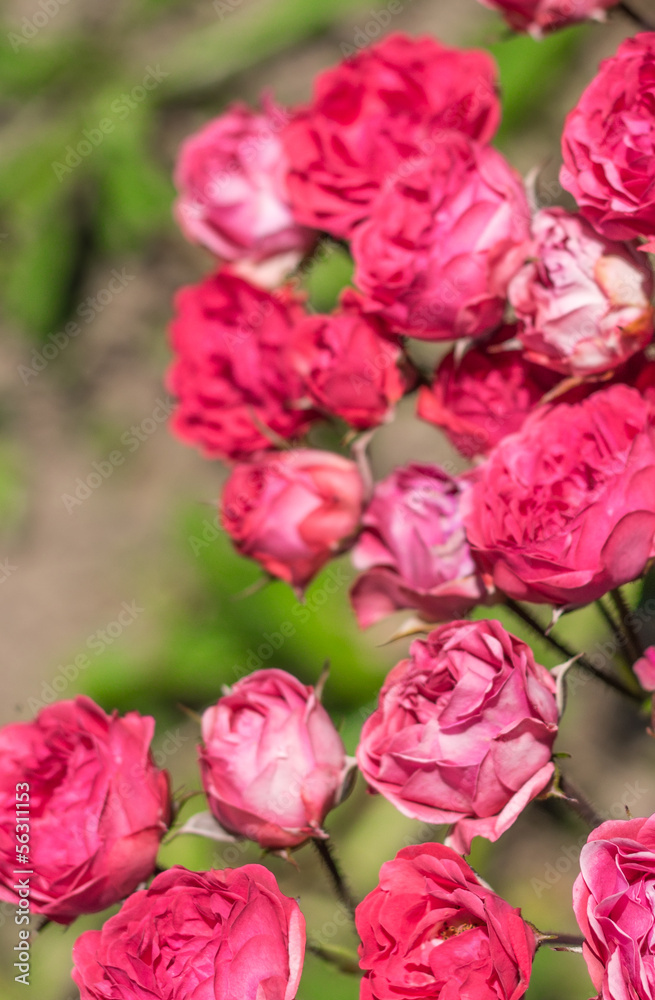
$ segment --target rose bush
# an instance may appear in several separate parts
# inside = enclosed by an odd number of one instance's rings
[[[28,787],[28,859],[34,874],[29,879],[31,910],[61,924],[70,924],[78,915],[100,911],[122,899],[153,873],[158,849],[172,816],[168,774],[154,766],[150,751],[155,720],[132,711],[120,718],[116,712],[109,716],[89,698],[82,696],[43,708],[34,721],[14,723],[0,729],[0,899],[16,903],[16,806],[18,785]]]
[[[520,1000],[528,987],[536,944],[535,931],[522,919],[520,912],[480,882],[468,864],[448,847],[434,842],[405,848],[381,867],[379,884],[356,909],[356,925],[361,938],[360,965],[364,971],[360,994],[361,1000],[455,1000],[459,997],[480,1000]]]
[[[298,845],[309,837],[322,835],[321,827],[327,813],[340,801],[351,769],[342,742],[315,689],[307,686],[285,671],[270,669],[257,671],[237,682],[216,704],[205,711],[202,721],[203,746],[199,750],[201,774],[211,811],[220,824],[231,833],[256,841],[261,847],[279,849]]]
[[[82,1000],[106,1000],[110,996],[129,1000],[152,1000],[155,996],[172,1000],[294,1000],[302,971],[305,942],[305,922],[297,903],[280,892],[274,875],[261,865],[251,864],[234,870],[190,872],[178,865],[156,876],[149,888],[132,895],[117,914],[108,919],[101,930],[87,931],[78,938],[73,949],[74,977]]]
[[[409,659],[401,661],[388,676],[380,694],[378,707],[364,724],[357,752],[357,762],[368,784],[395,805],[405,815],[430,823],[453,823],[448,842],[461,853],[468,853],[473,836],[480,835],[493,842],[510,827],[527,804],[546,788],[553,777],[552,748],[557,732],[558,717],[554,677],[535,661],[531,648],[505,630],[499,622],[483,620],[478,622],[456,621],[433,630],[426,639],[412,642]]]

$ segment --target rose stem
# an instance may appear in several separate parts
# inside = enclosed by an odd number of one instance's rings
[[[547,642],[570,660],[577,655],[575,651],[546,632],[539,622],[517,602],[507,596],[505,603],[509,609]],[[626,686],[617,678],[597,668],[584,656],[580,656],[577,661],[580,666],[621,693],[632,699],[641,703],[642,699],[639,694]]]
[[[584,937],[578,935],[554,933],[545,932],[537,943],[539,947],[545,945],[555,949],[559,947],[565,946],[576,948],[581,948],[585,941]]]
[[[632,9],[625,0],[621,0],[616,7],[623,12],[628,18],[632,20],[642,29],[646,31],[655,31],[655,25],[650,24],[642,15]]]
[[[348,910],[353,920],[356,905],[350,893],[343,875],[339,868],[333,853],[332,847],[326,839],[312,838],[313,844],[329,874],[335,889],[337,895],[340,900]]]
[[[583,796],[569,778],[565,776],[560,772],[559,781],[559,787],[565,798],[561,801],[564,801],[578,814],[583,821],[593,828],[599,826],[604,820],[596,811],[592,804]]]
[[[631,651],[634,655],[634,660],[642,656],[644,651],[630,619],[631,611],[619,587],[609,592],[610,594],[620,619],[623,631],[631,647]]]
[[[623,638],[623,636],[620,625],[615,619],[607,606],[603,603],[602,599],[598,599],[595,603],[605,621],[608,625],[615,639]],[[621,654],[627,666],[632,669],[633,662],[632,658],[624,647],[624,643],[618,643]]]
[[[348,952],[344,949],[336,948],[332,946],[322,945],[308,937],[306,945],[307,950],[327,962],[334,965],[341,971],[347,974],[361,974],[361,969],[359,963],[358,956],[354,953]]]

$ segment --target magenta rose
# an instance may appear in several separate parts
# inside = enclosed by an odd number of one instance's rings
[[[407,158],[430,151],[433,143],[445,130],[457,130],[485,143],[493,136],[500,118],[496,66],[487,52],[452,49],[429,37],[413,39],[396,32],[318,76],[312,102],[295,114],[282,136],[290,167],[288,185],[296,219],[304,224],[349,239],[355,226],[367,217],[372,200],[388,179]]]
[[[489,340],[477,341],[460,358],[454,349],[444,357],[434,375],[432,385],[420,387],[416,415],[443,430],[456,449],[467,458],[488,454],[495,445],[508,434],[517,431],[545,394],[557,384],[558,376],[527,360],[524,353],[506,342],[516,340],[516,324],[503,326]]]
[[[604,20],[606,10],[616,5],[620,0],[479,0],[486,6],[501,13],[509,25],[517,31],[528,32],[538,38],[548,32],[588,20]]]
[[[254,286],[225,268],[198,284],[181,289],[176,296],[176,315],[171,326],[171,340],[175,358],[167,376],[168,389],[179,399],[172,420],[172,431],[183,441],[197,446],[210,458],[242,459],[257,451],[274,447],[275,435],[294,440],[304,434],[317,415],[304,405],[305,392],[300,378],[287,362],[285,351],[295,326],[305,315],[299,301],[286,290],[276,296]]]
[[[471,487],[471,474],[453,478],[437,466],[413,463],[396,470],[377,485],[362,520],[363,531],[352,552],[353,566],[362,571],[351,591],[351,601],[361,627],[366,627],[399,609],[414,608],[425,621],[434,622],[462,616],[487,597],[487,591],[473,559],[465,536],[460,505],[462,493]]]
[[[580,873],[573,887],[573,906],[577,921],[584,936],[583,952],[594,987],[603,1000],[624,1000],[629,997],[650,1000],[655,997],[655,940],[653,934],[655,922],[655,815],[648,818],[607,821],[591,832],[580,856]]]
[[[465,524],[469,542],[479,563],[492,576],[498,589],[515,599],[566,606],[587,604],[614,588],[640,576],[655,553],[655,434],[653,407],[634,389],[617,383],[574,404],[563,403],[541,408],[528,418],[520,431],[500,441],[482,468],[480,479],[465,498]]]
[[[258,670],[238,681],[217,703],[204,712],[202,722],[203,746],[199,748],[201,776],[211,811],[221,826],[231,833],[257,842],[262,848],[279,849],[296,846],[309,838],[323,835],[321,827],[326,815],[343,798],[352,768],[341,739],[314,688],[303,684],[289,673],[276,669]]]
[[[132,711],[123,717],[108,715],[86,696],[44,707],[33,721],[9,724],[0,730],[0,899],[18,904],[15,869],[34,872],[29,877],[29,909],[61,924],[69,924],[79,915],[103,910],[121,900],[152,874],[160,842],[172,817],[168,773],[155,767],[150,750],[155,720]],[[17,829],[17,805],[24,825]]]
[[[597,74],[566,121],[562,139],[563,165],[560,175],[561,184],[576,198],[581,211],[597,230],[613,240],[628,240],[638,236],[655,237],[655,190],[652,166],[655,155],[655,120],[653,116],[655,97],[655,31],[624,40],[615,56],[603,62]]]
[[[355,463],[331,452],[308,449],[298,449],[263,456],[235,467],[224,488],[221,504],[222,523],[239,553],[259,562],[268,573],[286,581],[300,593],[315,575],[328,561],[351,545],[359,528],[364,497],[364,483]]]
[[[234,870],[191,872],[178,865],[156,876],[149,888],[136,893],[98,930],[87,931],[78,938],[73,947],[73,979],[79,988],[81,1000],[106,1000],[110,997],[130,1000],[294,1000],[302,971],[305,943],[305,921],[297,903],[280,892],[274,875],[260,864],[249,864]]]
[[[312,235],[296,222],[289,206],[286,185],[287,166],[279,133],[289,118],[289,113],[272,105],[259,114],[242,104],[235,104],[186,140],[181,147],[175,171],[175,181],[179,194],[175,207],[175,214],[184,233],[192,242],[202,244],[223,261],[233,262],[243,275],[271,287],[278,283],[298,262],[311,245]]]
[[[552,749],[559,725],[554,679],[546,668],[536,663],[529,645],[509,634],[498,621],[454,621],[431,632],[426,640],[415,640],[410,647],[410,658],[399,663],[389,674],[380,694],[378,707],[364,724],[356,760],[369,786],[393,803],[404,815],[430,823],[453,823],[448,842],[460,853],[469,853],[472,838],[478,835],[494,842],[511,826],[529,802],[546,788],[554,776]]]
[[[396,402],[413,386],[413,373],[398,338],[389,331],[381,320],[362,311],[360,299],[354,291],[348,289],[342,293],[339,310],[331,315],[311,315],[298,325],[289,350],[290,363],[301,376],[305,387],[316,408],[341,418],[357,429],[372,428],[390,419]]]
[[[602,373],[615,368],[645,346],[653,336],[653,272],[646,256],[627,244],[612,242],[600,236],[582,216],[571,214],[560,208],[538,211],[532,226],[533,241],[527,262],[510,283],[508,296],[519,322],[518,335],[525,348],[527,359],[565,374],[579,376]]]
[[[480,335],[502,321],[507,284],[524,259],[520,249],[529,237],[529,210],[521,178],[495,149],[477,144],[454,132],[448,139],[436,144],[433,154],[399,177],[373,204],[369,219],[356,232],[351,246],[355,262],[355,283],[365,294],[366,308],[381,315],[394,330],[422,339],[437,340]]]
[[[438,843],[428,843],[404,848],[391,860],[381,866],[379,884],[356,908],[356,924],[362,943],[359,949],[361,967],[364,971],[360,992],[360,1000],[465,1000],[518,1000],[527,991],[537,944],[534,929],[522,919],[521,913],[480,881],[468,864],[451,849]]]

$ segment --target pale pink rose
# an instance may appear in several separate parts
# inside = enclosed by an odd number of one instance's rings
[[[296,901],[281,894],[274,875],[260,864],[249,864],[233,870],[191,872],[178,865],[157,875],[148,888],[132,895],[118,913],[108,919],[100,930],[85,931],[73,945],[73,979],[79,988],[81,1000],[155,1000],[294,1000],[301,976],[305,949],[305,921]]]
[[[350,547],[359,528],[364,496],[364,482],[355,463],[331,452],[308,449],[298,449],[266,455],[235,467],[224,488],[221,505],[222,524],[240,553],[259,562],[268,573],[286,581],[300,592],[330,559]]]
[[[261,847],[279,849],[296,846],[311,837],[322,835],[321,827],[326,815],[340,801],[351,769],[341,739],[314,689],[303,684],[289,673],[276,669],[259,670],[238,681],[215,705],[204,712],[202,720],[203,746],[199,748],[201,775],[211,811],[220,824],[231,833],[256,841]]]
[[[425,621],[434,622],[464,615],[488,596],[465,537],[460,506],[462,493],[471,487],[471,474],[453,478],[437,466],[413,463],[397,469],[388,477],[377,484],[362,521],[363,531],[352,553],[353,565],[362,572],[351,589],[351,600],[360,626],[366,627],[401,608],[414,609]]]
[[[507,632],[498,621],[455,621],[437,628],[424,640],[417,640],[410,646],[410,658],[399,663],[389,674],[380,694],[377,708],[364,724],[356,760],[369,786],[393,803],[405,815],[425,822],[454,824],[448,841],[459,853],[468,853],[473,836],[479,835],[494,842],[511,826],[528,803],[545,790],[555,774],[551,751],[559,727],[554,678],[544,667],[536,663],[530,646]]]
[[[502,321],[508,282],[523,261],[522,248],[529,237],[529,210],[521,178],[495,149],[477,144],[456,132],[435,145],[433,153],[408,170],[399,170],[395,182],[382,192],[372,206],[369,219],[358,228],[351,243],[355,264],[355,285],[364,293],[366,308],[381,315],[395,331],[426,340],[439,340],[481,335]]]
[[[179,194],[175,207],[175,215],[184,233],[190,241],[203,245],[223,261],[230,262],[246,277],[266,287],[274,287],[296,265],[313,241],[312,233],[297,223],[289,205],[286,184],[287,164],[279,134],[289,118],[289,113],[272,105],[258,113],[241,104],[235,104],[185,141],[181,147],[175,171],[175,181]]]
[[[533,241],[528,253],[528,261],[510,282],[508,295],[519,322],[518,335],[526,350],[527,359],[564,374],[579,376],[602,373],[614,369],[648,344],[653,334],[653,272],[647,257],[628,244],[612,242],[600,236],[582,216],[570,214],[560,207],[538,212],[532,223]]]
[[[486,6],[501,13],[511,27],[518,31],[526,31],[538,38],[545,33],[589,20],[604,20],[606,10],[616,5],[620,0],[479,0]]]
[[[580,873],[573,887],[573,906],[577,921],[585,938],[583,953],[594,986],[602,1000],[626,1000],[632,998],[651,1000],[655,997],[655,957],[653,883],[655,876],[655,815],[648,818],[606,821],[591,832],[580,856]]]

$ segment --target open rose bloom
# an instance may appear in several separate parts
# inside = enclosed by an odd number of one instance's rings
[[[514,822],[526,805],[547,787],[553,777],[552,748],[557,733],[558,715],[553,676],[535,661],[530,647],[507,632],[498,621],[452,622],[431,632],[426,640],[415,640],[410,649],[410,657],[393,668],[381,691],[378,707],[364,724],[357,754],[358,765],[370,787],[384,796],[404,814],[428,823],[453,823],[449,843],[461,853],[468,853],[475,834],[494,841]]]
[[[249,864],[235,870],[191,872],[178,865],[158,875],[148,889],[135,893],[101,930],[86,931],[73,947],[74,979],[79,988],[81,1000],[106,1000],[110,997],[131,1000],[149,1000],[163,997],[179,1000],[293,1000],[298,989],[305,947],[305,922],[297,903],[280,892],[274,875],[259,864]]]
[[[132,712],[109,716],[88,698],[80,696],[73,700],[59,702],[42,710],[33,722],[12,723],[0,730],[0,899],[15,903],[16,842],[14,828],[16,820],[16,787],[20,782],[29,784],[29,862],[35,873],[30,879],[30,909],[66,925],[79,915],[103,910],[129,894],[153,873],[160,842],[172,817],[168,774],[155,767],[150,752],[155,720]]]
[[[262,847],[279,849],[298,845],[311,836],[323,836],[321,826],[326,815],[342,798],[351,768],[341,740],[319,699],[317,692],[282,670],[271,669],[256,672],[240,681],[202,716],[203,745],[199,753],[202,779],[211,811],[222,826],[232,833],[258,842]]]
[[[616,6],[619,0],[480,0],[484,5],[501,13],[511,27],[518,31],[525,31],[538,38],[545,33],[587,20],[603,20],[607,9]]]
[[[356,909],[356,925],[361,938],[360,965],[364,972],[359,1000],[391,1000],[396,997],[411,1000],[455,1000],[460,997],[481,1000],[520,1000],[528,986],[536,944],[535,932],[522,918],[520,912],[480,882],[468,864],[451,849],[435,842],[403,848],[394,859],[381,866],[379,884]]]

